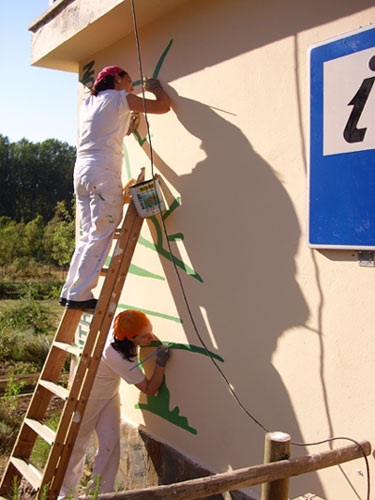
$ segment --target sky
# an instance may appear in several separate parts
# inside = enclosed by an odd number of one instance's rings
[[[40,16],[49,6],[49,0],[0,0],[0,66],[1,70],[0,85],[0,134],[9,138],[10,142],[16,142],[23,138],[33,142],[40,142],[50,138],[57,139],[75,146],[77,133],[78,74],[39,67],[32,67],[30,63],[31,55],[31,40],[32,34],[28,29],[29,24]]]

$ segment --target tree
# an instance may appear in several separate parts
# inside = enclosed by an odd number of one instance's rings
[[[8,216],[18,222],[22,221],[28,222],[40,215],[45,223],[53,217],[56,203],[67,199],[67,207],[70,211],[70,201],[73,195],[73,189],[72,178],[75,159],[76,149],[65,142],[61,142],[55,139],[49,139],[43,142],[33,143],[23,138],[16,143],[10,143],[8,138],[0,135],[0,216]]]
[[[43,239],[44,235],[45,225],[43,222],[42,216],[38,215],[36,218],[26,224],[24,228],[23,247],[23,251],[25,256],[39,261],[43,260],[44,256]]]
[[[23,240],[24,224],[11,220],[7,222],[7,218],[2,217],[0,226],[0,266],[3,268],[15,262],[17,258],[23,256]]]
[[[11,180],[12,164],[11,146],[7,137],[0,135],[0,216],[6,216],[12,217],[14,200],[11,193],[14,192],[14,187]]]
[[[75,204],[73,199],[72,202],[72,215],[67,209],[65,203],[57,203],[55,215],[47,225],[44,232],[44,248],[51,261],[63,267],[67,266],[70,262],[71,257],[75,246]]]

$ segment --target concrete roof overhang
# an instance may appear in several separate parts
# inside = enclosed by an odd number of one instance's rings
[[[113,44],[133,32],[133,20],[130,0],[57,0],[40,16],[29,25],[29,29],[32,33],[31,65],[73,72],[79,72],[79,62],[84,60],[93,54]],[[155,21],[188,0],[136,0],[135,5],[138,27]]]

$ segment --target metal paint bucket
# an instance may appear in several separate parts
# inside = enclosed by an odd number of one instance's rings
[[[166,209],[158,180],[151,179],[134,185],[129,188],[129,191],[131,195],[137,211],[140,217],[148,217],[165,211]]]

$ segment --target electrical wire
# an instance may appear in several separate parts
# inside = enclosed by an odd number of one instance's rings
[[[225,382],[231,394],[239,406],[249,418],[265,432],[271,432],[253,414],[249,412],[236,393],[225,374],[213,357],[205,342],[200,334],[193,315],[178,268],[176,264],[170,243],[169,237],[161,209],[159,197],[156,195],[164,233],[172,263],[176,274],[187,311],[195,333],[200,342],[214,365]],[[150,158],[152,179],[156,182],[154,173],[153,152],[150,130],[147,113],[147,107],[145,95],[143,70],[140,46],[134,1],[135,0],[131,0],[131,5],[136,43],[139,69],[141,81],[143,105],[148,139],[150,150]],[[357,445],[364,457],[366,467],[367,483],[367,494],[366,499],[370,500],[370,476],[368,459],[364,450],[359,442],[349,437],[332,437],[320,441],[308,443],[302,443],[291,441],[291,445],[302,447],[315,446],[338,440],[347,440]]]

